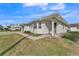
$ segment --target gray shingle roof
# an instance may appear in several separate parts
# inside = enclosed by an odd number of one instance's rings
[[[29,25],[34,23],[37,22],[44,22],[49,21],[53,18],[54,18],[58,21],[59,21],[63,24],[68,26],[69,25],[64,19],[64,18],[57,13],[53,13],[55,14],[52,14],[48,16],[43,17],[37,20],[33,21],[27,24],[29,24]],[[40,21],[40,19],[41,19],[41,20]]]

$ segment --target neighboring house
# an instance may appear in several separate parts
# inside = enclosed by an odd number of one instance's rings
[[[29,31],[36,34],[51,34],[53,36],[57,34],[59,35],[59,34],[67,32],[69,24],[68,26],[68,24],[59,14],[55,13],[55,14],[50,15],[46,17],[41,18],[41,20],[37,20],[32,22],[25,26],[24,27],[23,31]]]
[[[16,25],[12,24],[13,25],[9,25],[8,28],[8,29],[13,31],[17,30],[21,30],[21,26],[20,25]]]
[[[70,31],[79,31],[79,23],[74,23],[76,24],[70,24]]]

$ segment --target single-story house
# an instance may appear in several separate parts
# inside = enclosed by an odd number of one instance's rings
[[[76,24],[70,24],[70,31],[79,31],[79,23],[74,23]]]
[[[24,32],[25,31],[29,31],[36,34],[51,34],[52,36],[61,34],[62,33],[68,32],[67,31],[69,27],[69,24],[64,20],[62,16],[61,16],[57,13],[53,13],[55,14],[52,14],[48,16],[42,18],[38,20],[36,20],[32,22],[29,23],[23,27],[22,31]]]

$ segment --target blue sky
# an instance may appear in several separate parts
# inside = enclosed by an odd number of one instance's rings
[[[27,23],[34,20],[42,17],[45,16],[55,13],[59,13],[60,15],[64,17],[65,20],[69,23],[79,23],[79,4],[77,3],[64,3],[66,4],[62,3],[0,3],[0,24],[3,25],[16,24]]]

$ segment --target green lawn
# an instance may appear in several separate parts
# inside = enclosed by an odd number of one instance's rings
[[[13,44],[13,43],[22,38],[23,37],[17,34],[11,34],[9,35],[0,35],[0,54],[2,52]]]
[[[63,37],[64,38],[71,40],[75,42],[79,42],[79,32],[70,32],[66,33]]]
[[[64,40],[61,38],[57,39],[53,39],[47,38],[41,39],[34,41],[26,38],[26,39],[23,40],[12,49],[5,54],[5,55],[12,56],[19,56],[17,55],[21,56],[24,55],[22,56],[26,55],[30,55],[34,56],[32,55],[38,56],[36,55],[41,56],[45,56],[48,55],[46,56],[52,55],[50,56],[55,55],[58,56],[56,55],[60,56],[63,55],[61,56],[66,55],[64,56],[69,55],[79,55],[79,46],[74,42],[67,39],[64,39]]]

